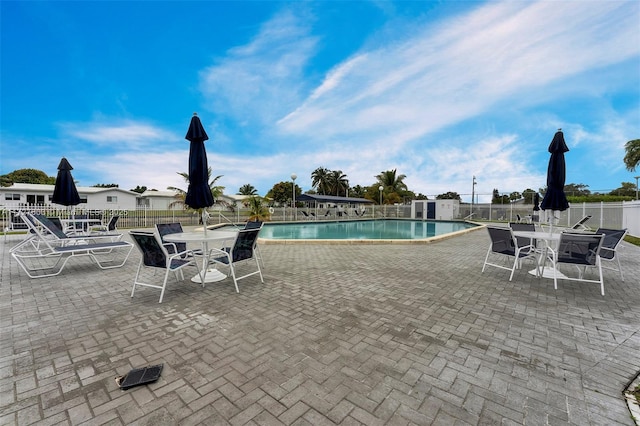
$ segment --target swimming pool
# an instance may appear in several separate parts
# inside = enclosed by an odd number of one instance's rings
[[[265,223],[260,234],[260,240],[310,240],[365,241],[380,242],[385,240],[417,241],[451,234],[476,228],[474,224],[456,221],[371,220],[362,221],[311,222],[297,223]]]

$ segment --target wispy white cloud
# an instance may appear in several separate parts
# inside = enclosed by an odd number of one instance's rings
[[[94,122],[86,123],[61,123],[59,126],[64,137],[74,138],[89,142],[101,146],[124,146],[130,149],[141,147],[149,148],[159,141],[169,141],[182,139],[177,135],[170,131],[154,125],[139,122],[131,121],[127,121],[114,123]]]
[[[201,89],[205,97],[205,102],[211,110],[222,116],[231,116],[241,123],[249,117],[252,122],[269,123],[300,101],[304,69],[314,54],[317,41],[309,32],[310,23],[299,14],[303,12],[288,9],[280,13],[264,24],[257,35],[248,44],[236,47],[227,52],[226,56],[217,60],[215,64],[201,72]]]
[[[469,14],[443,23],[435,28],[428,27],[404,40],[366,52],[360,52],[352,59],[337,66],[301,106],[280,121],[283,130],[297,135],[328,139],[359,133],[365,138],[373,131],[384,129],[392,133],[390,138],[399,144],[484,112],[496,102],[521,95],[525,92],[585,71],[622,61],[639,53],[636,18],[626,11],[625,3],[601,2],[546,2],[532,3],[507,2],[482,6]]]

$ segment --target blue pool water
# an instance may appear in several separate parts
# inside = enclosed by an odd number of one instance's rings
[[[260,234],[260,238],[278,240],[282,239],[335,240],[353,239],[358,240],[402,240],[423,239],[446,234],[475,227],[476,225],[463,222],[435,221],[385,220],[373,220],[369,221],[310,222],[290,224],[272,223],[265,223]]]

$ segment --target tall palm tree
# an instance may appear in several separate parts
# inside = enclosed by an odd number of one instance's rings
[[[264,221],[270,219],[270,214],[263,198],[258,196],[253,196],[248,199],[249,215],[249,221]]]
[[[257,189],[253,186],[250,184],[245,184],[239,188],[238,195],[245,195],[250,196],[257,195]]]
[[[349,187],[349,182],[346,175],[340,170],[330,171],[329,178],[329,183],[330,191],[327,193],[338,196],[342,194],[345,194]]]
[[[637,139],[628,141],[625,145],[625,153],[624,162],[627,170],[631,172],[635,171],[636,167],[640,166],[640,139]]]
[[[408,190],[407,186],[404,182],[406,175],[402,174],[398,175],[396,169],[384,171],[376,176],[377,184],[383,187],[384,201],[385,204],[391,204],[403,201],[402,200],[402,194]]]
[[[397,172],[397,168],[392,170],[384,171],[376,176],[377,182],[384,187],[384,191],[391,193],[393,192],[398,193],[408,190],[407,185],[403,182],[407,175],[402,174],[398,175]]]
[[[209,186],[214,200],[215,202],[223,193],[225,187],[217,185],[216,186],[216,182],[224,175],[219,175],[212,179],[211,178],[212,170],[209,166],[208,171]],[[167,206],[171,209],[175,206],[182,206],[185,210],[189,207],[185,204],[186,196],[187,192],[181,188],[173,187],[167,187],[168,190],[176,191],[175,200]],[[176,172],[181,176],[182,176],[187,184],[189,183],[189,177],[188,173],[182,172]],[[220,203],[226,205],[226,201],[225,203]]]
[[[324,167],[320,167],[313,171],[311,175],[312,181],[312,185],[316,190],[318,194],[323,195],[327,195],[331,193],[330,182],[330,171]]]

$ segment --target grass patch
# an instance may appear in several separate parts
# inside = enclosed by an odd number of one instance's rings
[[[628,235],[623,239],[627,242],[633,244],[637,246],[640,246],[640,238]]]

